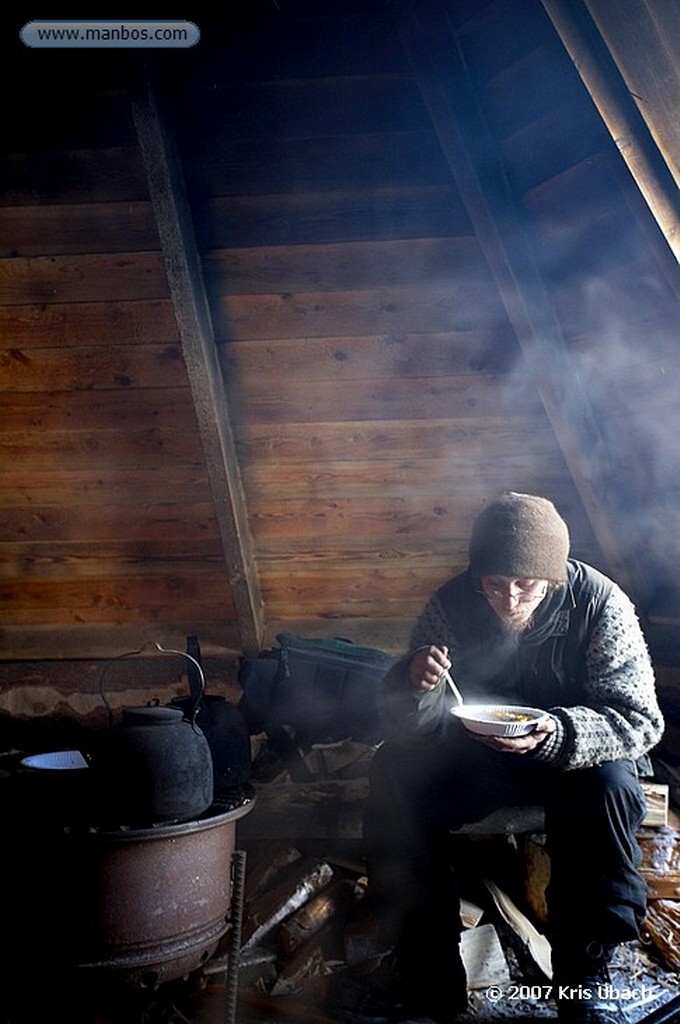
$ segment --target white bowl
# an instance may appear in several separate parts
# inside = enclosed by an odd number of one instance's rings
[[[547,713],[537,708],[513,705],[464,705],[453,707],[450,712],[461,720],[466,729],[476,734],[512,737],[521,736],[530,733],[541,719],[545,718]]]
[[[31,755],[21,759],[21,764],[26,767],[45,770],[71,770],[87,768],[89,763],[78,750],[67,750]]]

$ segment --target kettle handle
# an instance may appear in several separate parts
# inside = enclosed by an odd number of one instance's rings
[[[192,674],[197,674],[199,683],[199,690],[195,696],[193,692],[194,688],[192,685],[192,695],[194,698],[192,702],[190,718],[191,723],[195,725],[195,720],[199,709],[202,698],[205,692],[205,679],[203,671],[199,661],[194,657],[190,653],[174,649],[165,648],[155,641],[155,648],[162,653],[178,655],[187,659],[196,671]]]
[[[200,671],[202,664],[201,653],[199,641],[196,635],[187,636],[186,653],[190,658],[187,675],[191,701],[192,713],[195,717],[205,692],[205,682]]]

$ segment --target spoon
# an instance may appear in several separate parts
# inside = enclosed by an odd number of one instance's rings
[[[462,705],[464,702],[463,697],[451,676],[448,669],[444,669],[442,676],[447,683],[458,705]]]

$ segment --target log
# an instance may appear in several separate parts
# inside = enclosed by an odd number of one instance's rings
[[[669,786],[665,784],[646,782],[641,782],[646,804],[646,811],[643,825],[651,827],[656,826],[664,826],[668,825],[669,801]]]
[[[277,979],[271,990],[271,996],[288,996],[299,992],[303,989],[306,978],[317,977],[330,972],[325,966],[325,958],[323,948],[323,942],[324,932],[329,930],[330,926],[327,922],[324,927],[307,941],[300,945],[279,971]]]
[[[545,835],[530,834],[524,837],[521,846],[523,866],[524,888],[524,895],[529,909],[533,917],[539,924],[546,925],[548,918],[548,913],[545,893],[550,875],[550,859],[545,847]]]
[[[680,902],[676,900],[655,900],[649,904],[647,914],[642,926],[642,933],[647,936],[671,970],[680,971]]]
[[[502,891],[493,881],[485,879],[485,884],[493,899],[497,909],[501,916],[522,942],[541,971],[548,979],[552,978],[551,947],[548,941],[519,909],[507,894]]]
[[[460,951],[467,977],[467,981],[469,989],[484,989],[490,986],[504,986],[510,983],[510,974],[508,964],[495,928],[492,924],[484,924],[465,931],[461,935]]]
[[[680,832],[675,829],[664,827],[637,837],[642,854],[642,860],[639,870],[648,885],[648,896],[649,900],[664,899],[680,899]]]
[[[338,880],[325,887],[280,925],[278,932],[279,941],[285,956],[291,956],[301,947],[308,944],[309,940],[324,929],[327,924],[347,907],[351,895],[349,885],[342,881]]]
[[[307,857],[295,865],[282,881],[250,904],[247,919],[243,931],[243,949],[250,949],[272,933],[283,920],[293,913],[331,881],[333,877],[333,870],[327,862]]]

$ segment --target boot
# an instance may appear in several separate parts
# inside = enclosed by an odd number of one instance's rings
[[[615,947],[595,942],[579,950],[553,951],[553,986],[560,1024],[621,1024],[621,1009],[616,999],[609,972],[609,967]]]

